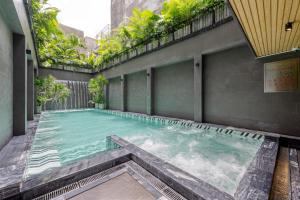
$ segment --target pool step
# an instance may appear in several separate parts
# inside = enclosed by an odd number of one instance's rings
[[[61,164],[58,152],[55,148],[50,148],[47,150],[43,148],[42,147],[39,151],[39,149],[32,149],[32,150],[28,158],[28,159],[25,171],[24,176],[23,176],[25,180],[29,178],[29,177],[33,175],[38,174],[46,170],[55,168],[60,167],[61,167]]]

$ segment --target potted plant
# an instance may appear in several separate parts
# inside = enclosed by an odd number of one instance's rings
[[[108,84],[108,80],[102,75],[98,75],[97,77],[90,79],[89,83],[88,84],[89,93],[90,93],[92,100],[91,98],[91,103],[93,103],[95,107],[95,108],[104,109],[105,107],[105,103],[104,86]]]
[[[36,78],[35,81],[36,93],[37,95],[36,99],[37,109],[37,113],[41,113],[47,102],[51,101],[55,103],[56,103],[60,102],[64,100],[70,95],[70,91],[65,84],[56,82],[56,79],[52,76],[50,75],[44,78]]]

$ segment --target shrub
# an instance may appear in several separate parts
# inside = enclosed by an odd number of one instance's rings
[[[89,80],[88,86],[89,92],[92,98],[92,103],[96,103],[103,104],[105,103],[104,89],[105,85],[109,84],[108,83],[108,81],[103,75],[99,75],[96,77]]]
[[[68,97],[70,96],[70,91],[65,84],[56,82],[56,79],[52,76],[50,75],[44,78],[37,78],[35,79],[35,83],[37,95],[37,105],[43,107],[46,103],[51,101],[57,103],[63,101]]]

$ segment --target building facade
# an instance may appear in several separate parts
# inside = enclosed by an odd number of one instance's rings
[[[113,30],[118,27],[121,23],[125,22],[126,24],[126,20],[132,15],[132,12],[134,8],[138,8],[142,10],[148,9],[154,11],[154,12],[158,12],[161,10],[164,0],[111,0],[111,30]]]
[[[90,52],[96,50],[97,46],[97,43],[95,38],[92,38],[84,35],[84,31],[78,29],[62,24],[59,25],[61,29],[65,35],[74,35],[80,38],[84,43],[86,48],[79,48],[79,52],[85,54],[85,55],[89,55]]]

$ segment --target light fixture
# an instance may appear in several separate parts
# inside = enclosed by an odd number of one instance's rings
[[[291,31],[293,27],[293,22],[289,22],[285,24],[285,31]]]

